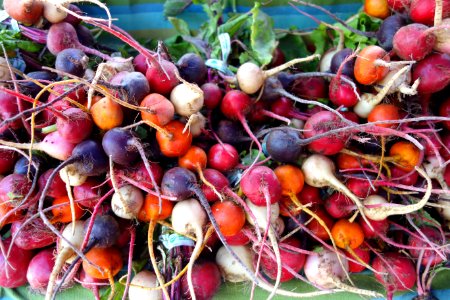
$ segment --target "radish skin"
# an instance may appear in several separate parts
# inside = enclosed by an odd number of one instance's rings
[[[129,290],[128,295],[130,300],[152,299],[157,300],[162,300],[163,298],[161,292],[158,290],[150,290],[149,288],[157,287],[158,284],[157,279],[155,274],[147,270],[143,270],[135,275],[131,281]]]
[[[200,111],[203,106],[204,102],[204,98],[203,91],[196,85],[185,82],[178,85],[173,89],[170,95],[170,100],[174,106],[176,113],[180,115],[185,117],[189,117],[194,114]]]
[[[126,219],[135,219],[137,216],[144,202],[144,197],[141,190],[131,185],[127,185],[119,188],[113,195],[111,201],[111,207],[115,215],[121,218]]]

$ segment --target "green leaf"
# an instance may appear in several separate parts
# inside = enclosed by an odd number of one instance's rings
[[[309,36],[310,41],[314,44],[315,48],[315,52],[316,54],[320,54],[322,55],[328,47],[328,40],[327,31],[326,33],[327,27],[321,23]]]
[[[241,155],[241,161],[243,165],[251,165],[257,156],[259,151],[255,149],[252,149],[248,154],[247,151],[245,151],[241,152],[240,157]],[[264,160],[265,159],[267,158],[265,156],[262,152],[259,156],[257,161],[259,162]],[[268,165],[271,163],[269,162],[268,162],[264,165]]]
[[[284,55],[287,61],[289,61],[296,58],[300,58],[305,57],[311,55],[310,51],[307,49],[306,44],[302,37],[297,35],[289,34],[285,34],[280,38],[278,48],[280,48]],[[305,72],[315,71],[319,62],[318,59],[310,62],[300,64],[300,69]]]
[[[251,10],[252,14],[252,22],[251,27],[250,42],[251,48],[255,54],[256,58],[261,65],[265,65],[269,64],[272,59],[272,54],[275,49],[276,45],[275,34],[273,30],[273,20],[266,14],[259,9],[260,3],[256,1],[254,8]]]
[[[125,290],[125,285],[122,284],[117,281],[115,283],[115,293],[113,298],[111,299],[114,300],[120,300],[123,298],[123,294]],[[102,300],[108,300],[111,292],[111,288],[110,287],[106,289],[102,289],[100,293],[100,299]]]
[[[190,37],[190,31],[188,25],[184,20],[177,18],[173,17],[169,17],[168,19],[172,24],[177,32],[181,35],[189,35]]]
[[[165,17],[172,17],[176,16],[185,10],[192,2],[191,0],[166,0],[164,4],[164,8],[163,12]]]
[[[232,37],[242,26],[250,17],[249,15],[245,14],[238,15],[238,14],[227,20],[228,21],[220,26],[219,26],[217,30],[218,34],[224,33],[228,33]]]

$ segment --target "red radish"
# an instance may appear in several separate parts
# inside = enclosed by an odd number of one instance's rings
[[[330,130],[339,128],[344,125],[342,121],[338,116],[333,113],[329,111],[321,111],[311,116],[306,122],[304,127],[305,133],[304,131],[305,138],[310,138],[316,135],[326,132]],[[337,135],[332,135],[318,139],[310,143],[308,147],[311,151],[325,155],[332,155],[336,154],[344,148],[348,135],[346,134],[341,134]]]
[[[368,264],[370,261],[370,250],[363,246],[359,247],[351,250],[358,256],[359,260],[360,258],[364,263]],[[358,273],[364,271],[366,268],[362,264],[354,262],[349,260],[348,262],[349,268],[349,272],[354,273]],[[352,255],[352,254],[347,251],[345,251],[345,253],[349,258],[354,259],[356,258]]]
[[[31,288],[32,289],[40,293],[45,292],[48,281],[49,281],[50,275],[54,266],[54,260],[53,249],[45,249],[41,251],[32,258],[28,267],[26,276]]]
[[[431,52],[436,42],[436,37],[430,30],[426,25],[420,24],[410,24],[400,28],[394,36],[393,43],[394,50],[397,55],[401,58],[405,60],[421,60]]]
[[[90,117],[87,113],[78,108],[69,108],[64,110],[63,114],[67,119],[57,118],[56,126],[59,133],[61,137],[70,143],[76,144],[87,138],[91,133],[93,125],[92,119]]]
[[[47,35],[47,46],[49,50],[52,54],[56,55],[60,52],[68,48],[75,48],[83,51],[83,52],[98,56],[105,60],[109,60],[111,58],[109,56],[97,50],[86,47],[81,44],[78,39],[75,28],[70,23],[63,22],[51,25]]]
[[[429,265],[434,266],[442,262],[444,260],[433,250],[425,250],[422,255],[421,265],[425,266]],[[440,232],[436,228],[430,227],[422,227],[420,229],[425,236],[433,243],[435,243],[438,245],[444,244],[445,242],[442,237]],[[429,243],[420,238],[416,236],[410,235],[408,241],[408,245],[415,247],[430,247]],[[409,251],[412,257],[417,258],[422,254],[419,253],[423,250],[410,249]]]
[[[204,103],[205,107],[209,109],[213,109],[217,107],[220,103],[221,99],[222,101],[223,94],[221,90],[217,84],[213,83],[206,83],[201,86],[204,96]]]
[[[0,121],[3,121],[15,116],[19,113],[19,109],[16,98],[12,95],[2,91],[0,91]],[[19,119],[0,127],[0,133],[5,132],[8,128],[13,129],[19,129],[23,127],[22,121]]]
[[[6,260],[4,256],[0,252],[0,287],[7,288],[14,288],[22,286],[27,283],[27,279],[26,275],[29,264],[33,256],[33,252],[28,250],[24,250],[20,248],[13,244],[11,247],[11,251],[14,255],[10,255]],[[11,237],[2,241],[4,247],[7,249],[10,247],[11,241]]]
[[[332,195],[325,199],[325,209],[327,210],[328,214],[337,219],[345,217],[350,216],[352,212],[354,209],[354,205],[352,200],[340,193],[333,193]]]
[[[450,82],[450,55],[446,54],[438,53],[432,53],[424,59],[419,62],[414,66],[412,76],[412,80],[420,79],[420,83],[418,87],[418,92],[420,93],[429,94],[437,92],[445,88]]]
[[[276,175],[270,168],[263,166],[258,166],[251,169],[242,179],[240,185],[243,192],[250,201],[254,204],[260,206],[271,204],[278,202],[281,196],[281,186]]]
[[[394,183],[396,181],[404,185],[413,186],[417,181],[420,175],[416,172],[412,172],[405,171],[400,168],[396,166],[395,166],[391,168],[392,181],[393,179]],[[410,174],[408,176],[404,177],[404,176],[408,174]],[[401,178],[402,179],[397,179],[397,178]]]
[[[305,254],[297,252],[292,251],[283,247],[283,245],[280,245],[280,249],[281,261],[283,266],[281,276],[281,282],[285,282],[290,280],[294,278],[294,274],[288,271],[285,266],[289,267],[294,271],[298,273],[303,267],[305,263]],[[276,278],[276,261],[268,256],[263,256],[261,260],[261,266],[263,271],[267,276],[273,280],[277,279]],[[300,248],[301,244],[299,240],[291,237],[283,241],[283,243],[293,247]]]
[[[372,186],[368,180],[352,178],[346,182],[346,185],[352,193],[361,198],[364,198],[375,193],[377,193],[378,189],[376,186],[374,190]]]
[[[194,289],[195,293],[195,297],[199,300],[208,300],[213,299],[214,295],[218,292],[221,284],[221,275],[218,267],[215,263],[206,261],[207,262],[200,262],[195,264],[192,272]],[[186,276],[182,278],[181,282],[183,294],[186,298],[189,296],[189,291],[188,289]]]
[[[150,91],[164,95],[168,95],[177,84],[178,86],[178,80],[175,75],[179,72],[174,64],[166,60],[161,60],[157,66],[154,62],[149,62],[147,70],[145,74],[150,86]]]
[[[244,229],[232,236],[227,236],[226,239],[227,243],[232,246],[243,246],[249,243],[250,241],[250,240],[246,235],[244,232]]]
[[[53,197],[55,198],[64,196],[68,193],[67,192],[65,184],[62,180],[58,173],[50,184],[50,185],[47,191],[47,196]],[[55,169],[49,169],[43,173],[39,178],[38,183],[40,189],[42,190],[47,183],[49,177],[53,171]]]
[[[356,93],[353,87],[344,81],[341,81],[340,77],[338,76],[332,79],[330,83],[329,90],[329,97],[332,102],[337,106],[341,106],[342,105],[346,107],[351,107],[355,105],[358,101],[358,97],[357,93],[360,93],[357,88]],[[342,75],[345,79],[347,77]],[[350,77],[346,79],[351,80]]]
[[[148,67],[145,56],[142,54],[140,53],[134,57],[133,62],[134,67],[136,71],[140,72],[145,75],[148,68]]]
[[[73,186],[73,192],[74,200],[76,200],[79,205],[85,208],[93,209],[101,197],[101,189],[96,186],[100,186],[100,182],[90,176],[84,183],[78,186]]]
[[[291,92],[295,95],[301,98],[310,99],[318,99],[327,97],[327,82],[324,78],[320,77],[310,77],[308,78],[301,78],[296,80],[292,83]]]
[[[162,300],[163,298],[160,290],[150,290],[145,288],[153,288],[157,286],[158,282],[155,274],[147,270],[143,270],[136,274],[133,278],[130,284],[128,295],[130,300],[153,299],[158,300]]]
[[[436,3],[436,0],[411,0],[411,3],[409,7],[409,15],[411,19],[415,22],[420,23],[431,26],[432,25],[439,25],[434,23]],[[450,0],[442,0],[442,17],[447,18],[450,14]]]
[[[31,25],[37,22],[42,15],[43,9],[43,2],[36,0],[21,0],[17,1],[13,0],[6,0],[3,2],[3,6],[7,14],[17,21],[23,23],[27,25]]]
[[[221,202],[219,201],[213,204],[211,208],[213,214],[218,224],[220,229],[224,236],[233,236],[241,231],[241,230],[245,224],[245,213],[243,209],[232,201],[225,200]],[[234,220],[231,223],[230,220]]]
[[[28,179],[26,175],[20,174],[11,174],[1,179],[0,184],[0,205],[4,205],[7,204],[11,206],[19,206],[23,200],[25,200],[30,191],[32,187],[32,182]]]
[[[394,11],[401,12],[410,7],[411,0],[387,0],[387,2],[390,8]]]
[[[174,207],[172,213],[172,225],[175,231],[181,234],[194,234],[196,238],[196,245],[193,251],[188,265],[187,280],[190,294],[193,300],[196,300],[193,274],[194,263],[199,254],[204,237],[203,232],[203,227],[207,221],[207,216],[200,203],[194,199],[189,199],[178,202]]]
[[[24,221],[26,220],[21,220],[13,222],[11,226],[11,232],[13,239],[14,244],[18,247],[25,250],[30,250],[42,248],[50,245],[54,243],[57,239],[56,235],[46,226],[40,218],[37,218],[23,227]]]
[[[305,205],[311,204],[313,206],[318,206],[323,204],[323,203],[320,196],[320,191],[318,188],[305,184],[302,190],[297,196],[297,197],[302,204]]]
[[[337,254],[329,250],[321,248],[315,253],[308,256],[304,268],[305,274],[309,281],[323,288],[340,288],[349,292],[372,297],[382,297],[382,295],[377,292],[359,289],[344,283],[342,283],[348,271],[348,260],[341,256],[342,266],[340,263]]]
[[[394,252],[382,253],[382,258],[379,256],[373,260],[372,265],[377,272],[375,275],[375,279],[385,286],[387,293],[387,299],[393,299],[393,293],[397,291],[403,291],[412,289],[414,287],[416,280],[414,264],[407,257],[403,256],[399,253]]]
[[[239,162],[239,155],[236,149],[232,145],[228,144],[214,144],[210,149],[208,153],[208,166],[219,171],[223,172],[227,172],[236,167]]]
[[[365,238],[370,239],[378,238],[380,234],[385,236],[389,228],[389,224],[388,219],[384,219],[379,221],[369,220],[369,222],[373,228],[372,230],[365,221],[360,219],[359,223],[364,233]]]
[[[203,174],[204,178],[215,188],[217,192],[221,193],[224,192],[228,192],[229,181],[222,173],[214,169],[204,169]],[[206,198],[209,202],[213,202],[220,199],[219,195],[209,186],[207,184],[203,183],[201,186],[203,192]]]

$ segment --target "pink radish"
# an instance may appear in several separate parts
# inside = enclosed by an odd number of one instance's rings
[[[28,267],[26,276],[32,290],[42,293],[45,293],[46,287],[50,277],[55,262],[54,260],[53,249],[45,249],[41,251],[32,258]]]
[[[421,94],[429,94],[437,92],[445,88],[450,82],[450,55],[441,53],[432,53],[424,59],[419,62],[414,66],[412,76],[412,80],[420,79],[420,83],[417,90]]]
[[[6,260],[2,253],[0,256],[0,287],[9,288],[14,288],[19,287],[26,284],[27,280],[26,276],[28,267],[33,255],[32,251],[20,249],[20,248],[13,244],[11,249],[14,254],[9,256]],[[3,245],[6,250],[10,245],[12,239],[9,238],[2,241]]]

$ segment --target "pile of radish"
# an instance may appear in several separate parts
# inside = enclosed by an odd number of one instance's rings
[[[94,299],[212,299],[225,282],[245,282],[251,299],[258,288],[267,292],[267,297],[308,298],[346,292],[370,298],[385,297],[391,300],[397,292],[411,292],[419,299],[435,299],[431,285],[437,273],[449,267],[450,202],[450,0],[366,0],[361,15],[379,25],[375,31],[361,31],[314,4],[293,0],[292,7],[326,27],[329,49],[321,49],[304,37],[310,54],[287,61],[275,34],[268,60],[254,47],[258,20],[265,17],[257,2],[251,12],[231,19],[225,35],[209,34],[222,43],[203,47],[209,41],[199,35],[183,42],[193,51],[180,54],[176,48],[159,41],[157,49],[141,45],[126,32],[112,24],[107,6],[95,0],[88,1],[103,8],[109,17],[105,20],[86,17],[72,1],[4,0],[4,10],[17,22],[23,36],[46,47],[41,53],[54,58],[52,64],[42,65],[28,51],[3,49],[0,64],[0,288],[27,287],[47,300],[56,299],[63,291],[80,285],[91,291]],[[106,47],[99,47],[90,31],[101,30],[129,47],[129,57]],[[357,286],[352,278],[352,273],[368,272],[384,289]],[[337,20],[336,24],[323,23],[304,11],[305,6],[324,12]],[[343,48],[350,33],[370,40],[354,48]],[[315,287],[307,291],[287,289],[282,283],[293,280]],[[10,56],[23,59],[26,68],[19,70]],[[239,17],[253,24],[239,32]],[[225,21],[212,15],[210,21],[219,27]],[[1,24],[10,29],[11,18]]]

